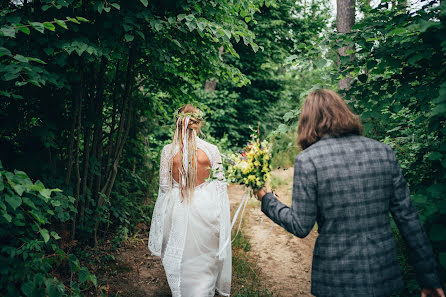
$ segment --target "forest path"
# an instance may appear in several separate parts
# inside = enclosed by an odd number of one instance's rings
[[[311,270],[314,244],[318,234],[316,230],[312,230],[306,238],[302,239],[297,237],[286,231],[281,227],[273,222],[264,214],[260,211],[260,202],[251,198],[245,211],[243,227],[243,233],[248,239],[251,245],[251,249],[248,253],[248,256],[255,261],[261,269],[264,278],[269,280],[269,289],[273,291],[279,297],[297,296],[301,297],[312,296],[310,292],[311,282]],[[285,170],[276,170],[272,172],[272,179],[277,186],[275,191],[280,201],[290,207],[293,179],[293,167]],[[244,191],[242,186],[231,185],[228,190],[231,203],[239,204]]]
[[[249,239],[251,248],[247,255],[251,260],[256,261],[262,272],[261,278],[268,281],[268,288],[278,296],[282,297],[297,296],[302,297],[311,296],[310,291],[311,267],[314,243],[317,236],[317,231],[313,230],[305,239],[301,239],[287,232],[282,228],[274,223],[260,211],[260,203],[252,197],[248,202],[245,212],[242,230],[245,237]],[[147,247],[148,237],[147,226],[140,224],[138,233],[117,250],[115,256],[116,260],[111,266],[107,267],[106,272],[102,276],[103,281],[107,283],[108,296],[143,297],[166,297],[171,296],[162,264],[159,258],[152,256]],[[291,197],[293,168],[285,170],[275,170],[272,175],[277,185],[276,192],[283,203],[291,206]],[[228,190],[231,207],[231,217],[239,204],[244,193],[243,186],[229,185]],[[238,221],[234,228],[238,228]]]

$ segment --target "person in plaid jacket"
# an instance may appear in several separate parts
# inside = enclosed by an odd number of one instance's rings
[[[296,156],[294,166],[294,176],[291,207],[284,205],[274,195],[263,188],[254,191],[261,202],[261,210],[272,220],[293,234],[302,238],[307,236],[317,221],[319,235],[315,243],[311,277],[311,293],[318,297],[374,297],[389,296],[402,290],[404,286],[395,243],[391,229],[389,213],[391,213],[408,248],[410,259],[415,267],[422,296],[444,296],[436,262],[429,240],[420,222],[417,211],[411,200],[409,190],[394,152],[390,146],[369,138],[362,136],[362,127],[359,117],[350,111],[347,105],[336,92],[324,89],[311,91],[303,105],[298,125],[298,140],[303,151]]]

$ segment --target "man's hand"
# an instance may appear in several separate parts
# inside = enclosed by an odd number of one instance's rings
[[[266,193],[266,188],[262,187],[264,188],[258,189],[253,189],[254,195],[256,195],[258,200],[261,201],[262,201],[262,199]]]
[[[433,297],[445,297],[444,293],[442,288],[431,289],[423,288],[421,291],[421,297],[428,297],[432,296]]]

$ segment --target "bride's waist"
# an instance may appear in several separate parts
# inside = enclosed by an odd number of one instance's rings
[[[204,182],[194,187],[194,191],[198,191],[203,190],[209,188],[209,186],[213,185],[212,180],[211,182],[207,181]],[[180,189],[180,185],[174,180],[173,179],[172,188],[172,189],[177,190],[179,190]]]

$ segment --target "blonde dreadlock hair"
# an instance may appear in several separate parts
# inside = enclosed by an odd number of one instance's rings
[[[176,123],[176,127],[172,143],[172,151],[178,146],[179,150],[179,158],[180,162],[179,167],[179,185],[182,198],[182,201],[186,200],[189,201],[193,195],[195,187],[197,174],[197,133],[201,133],[201,123],[203,119],[203,112],[189,104],[186,104],[175,113]],[[169,163],[170,178],[170,185],[172,184],[173,174],[173,155]]]

